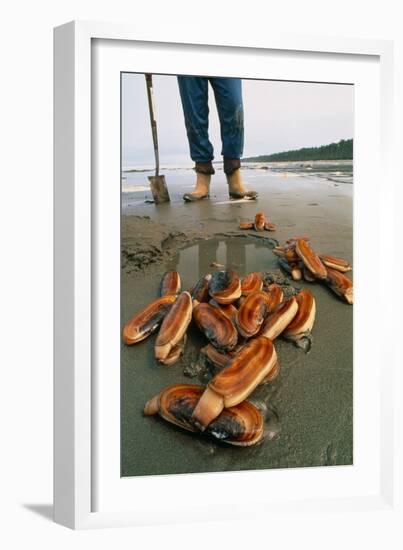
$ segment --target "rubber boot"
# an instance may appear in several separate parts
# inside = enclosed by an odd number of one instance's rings
[[[257,192],[252,190],[248,190],[244,185],[241,174],[241,170],[237,169],[230,175],[227,174],[227,181],[229,188],[229,196],[233,199],[240,199],[245,198],[253,200],[257,198],[258,194]]]
[[[210,184],[211,176],[210,174],[205,174],[197,171],[196,176],[196,184],[194,190],[190,193],[185,193],[183,196],[183,200],[187,202],[194,202],[209,197]]]

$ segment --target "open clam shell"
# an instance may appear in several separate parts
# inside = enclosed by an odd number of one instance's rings
[[[298,303],[295,297],[291,297],[289,300],[279,305],[275,311],[269,315],[263,324],[259,335],[264,336],[272,341],[280,335],[284,331],[294,318],[298,310]]]
[[[224,410],[208,427],[205,432],[216,439],[229,444],[243,446],[249,446],[257,443],[263,438],[264,419],[259,410],[251,403],[245,401],[238,405]],[[159,414],[162,418],[171,423],[193,433],[197,431],[192,419],[193,412],[204,391],[202,386],[187,384],[178,384],[166,387],[156,396],[146,403],[144,410],[145,415]]]
[[[270,299],[267,293],[263,291],[258,291],[248,295],[238,310],[236,318],[236,325],[239,333],[245,338],[250,338],[258,333],[264,320],[269,312]]]
[[[207,273],[205,276],[201,277],[194,287],[191,292],[191,296],[193,301],[193,305],[195,306],[199,303],[206,302],[210,299],[209,290],[209,285],[212,275]]]
[[[163,321],[155,343],[155,358],[162,362],[166,361],[173,349],[182,339],[185,334],[192,317],[192,300],[189,292],[185,291],[181,293]]]
[[[311,292],[307,289],[304,289],[295,297],[298,304],[298,310],[290,324],[286,328],[282,334],[288,339],[296,341],[302,338],[311,331],[315,320],[316,308],[315,300]]]
[[[344,273],[352,270],[352,267],[347,260],[329,255],[319,254],[319,257],[325,266],[327,267]]]
[[[326,279],[327,275],[327,270],[325,266],[317,254],[313,250],[308,243],[308,242],[303,239],[296,239],[295,250],[297,254],[300,258],[306,267],[313,273],[316,278],[321,279]]]
[[[137,343],[143,340],[157,330],[163,319],[172,306],[176,299],[176,296],[172,295],[168,295],[156,299],[132,317],[125,325],[123,331],[123,341],[128,345]]]
[[[228,304],[237,300],[241,295],[241,284],[239,276],[235,271],[229,270],[224,270],[214,273],[212,276],[209,283],[209,291],[211,298],[215,299],[220,304]]]
[[[179,273],[176,271],[169,271],[164,274],[161,282],[160,289],[160,296],[173,295],[177,295],[181,290],[181,281]]]
[[[205,335],[210,342],[218,349],[226,351],[232,350],[236,346],[238,338],[237,330],[230,318],[221,311],[221,309],[206,303],[201,303],[194,308],[193,313],[193,318],[197,326]]]
[[[237,405],[246,399],[259,384],[265,379],[276,363],[277,357],[273,343],[265,337],[259,337],[249,341],[236,355],[226,367],[211,380],[199,401],[193,413],[192,420],[199,429],[204,430],[224,409]]]
[[[251,272],[241,280],[241,291],[242,295],[246,296],[254,292],[262,290],[263,286],[263,278],[261,272]]]
[[[327,285],[338,295],[342,297],[348,304],[353,305],[353,283],[350,279],[340,272],[331,268],[327,268],[328,276],[326,280]]]

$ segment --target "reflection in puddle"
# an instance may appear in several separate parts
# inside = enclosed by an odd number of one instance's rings
[[[253,242],[253,239],[243,238],[234,238],[220,239],[216,238],[203,241],[182,250],[168,263],[167,270],[175,270],[179,272],[184,283],[185,287],[194,285],[201,276],[213,272],[217,269],[234,269],[241,277],[252,271],[267,271],[277,269],[277,262],[275,257],[267,243]],[[225,267],[215,267],[211,265],[214,262]]]

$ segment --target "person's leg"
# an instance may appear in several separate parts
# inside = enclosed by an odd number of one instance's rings
[[[211,175],[215,173],[212,165],[213,153],[213,146],[209,140],[208,131],[208,117],[209,113],[208,102],[208,79],[204,77],[184,76],[178,76],[178,83],[183,110],[191,158],[195,162],[196,180],[195,190],[191,193],[186,193],[183,198],[187,201],[193,201],[208,197]]]
[[[229,187],[229,193],[232,198],[256,198],[257,194],[255,191],[248,191],[245,187],[241,175],[240,167],[241,165],[240,159],[243,153],[244,139],[244,124],[242,90],[242,83],[241,79],[235,78],[209,78],[214,91],[215,97],[220,123],[222,146],[222,154],[224,158],[224,169]]]

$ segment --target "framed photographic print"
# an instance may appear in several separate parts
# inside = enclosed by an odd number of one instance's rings
[[[309,501],[313,510],[335,510],[348,504],[353,510],[386,509],[393,502],[393,432],[388,420],[392,412],[393,357],[386,361],[379,337],[388,327],[373,323],[389,305],[380,283],[375,289],[370,280],[383,281],[382,260],[389,252],[387,217],[393,194],[386,174],[390,167],[392,47],[388,42],[273,35],[260,41],[195,43],[184,36],[146,36],[125,25],[74,22],[55,28],[55,521],[74,528],[227,518],[254,517],[286,507],[299,510]]]

